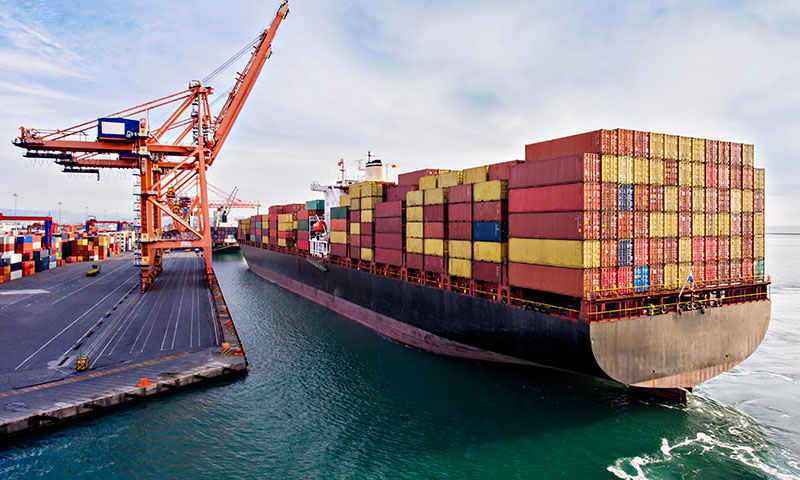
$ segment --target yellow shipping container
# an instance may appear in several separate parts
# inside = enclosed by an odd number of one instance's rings
[[[692,236],[699,237],[706,236],[705,229],[705,215],[702,213],[692,213]]]
[[[368,197],[361,197],[360,204],[361,210],[369,210],[374,209],[377,203],[381,203],[384,199],[381,197],[372,196]]]
[[[679,262],[690,262],[692,259],[692,241],[691,237],[681,237],[678,241],[678,256]]]
[[[361,254],[361,260],[368,261],[372,261],[373,259],[373,252],[372,248],[364,248],[362,247],[360,252]]]
[[[754,166],[754,146],[751,144],[743,144],[742,148],[743,166]]]
[[[420,206],[424,206],[424,192],[420,190],[415,191],[411,191],[407,192],[406,197],[406,207]]]
[[[360,198],[356,198],[352,197],[350,201],[350,210],[352,211],[356,210],[360,210],[361,203],[360,202]]]
[[[754,213],[754,235],[765,235],[765,217],[764,213]]]
[[[753,238],[754,243],[753,246],[753,253],[755,258],[763,258],[765,250],[765,239],[763,235],[758,235]]]
[[[371,197],[382,197],[384,190],[384,185],[382,184],[371,182],[367,182],[361,184],[360,191],[360,198]]]
[[[692,163],[687,161],[678,161],[678,182],[679,186],[692,186]]]
[[[692,210],[696,212],[701,212],[705,211],[705,188],[701,187],[694,187],[692,190]]]
[[[420,222],[424,221],[424,208],[421,206],[417,206],[413,207],[408,207],[405,209],[406,215],[406,220],[412,222]]]
[[[730,214],[726,212],[718,213],[718,224],[717,235],[724,237],[730,236]]]
[[[448,260],[448,275],[463,278],[472,278],[472,261],[467,259],[455,258],[451,256]]]
[[[692,162],[692,185],[696,187],[705,187],[705,164],[698,162]]]
[[[450,257],[462,259],[472,259],[472,241],[456,240],[448,240],[448,253]]]
[[[509,261],[514,262],[572,268],[595,268],[600,266],[600,242],[596,240],[583,241],[540,239],[510,238],[508,247]]]
[[[330,234],[330,242],[336,244],[349,244],[349,236],[348,232],[332,231]]]
[[[676,285],[679,288],[684,285],[687,281],[689,277],[692,272],[692,267],[691,263],[678,263],[678,275]]]
[[[692,156],[691,161],[698,162],[705,163],[705,139],[696,138],[692,138]]]
[[[649,233],[651,238],[662,238],[664,235],[664,212],[650,212],[649,227]]]
[[[649,136],[650,146],[649,150],[651,158],[664,158],[664,135],[659,133],[653,133],[651,132]]]
[[[742,194],[740,189],[730,189],[730,213],[742,213]]]
[[[754,168],[754,190],[765,190],[765,170],[762,168]]]
[[[370,209],[369,210],[365,209],[362,209],[360,215],[360,222],[365,223],[374,223],[374,210]]]
[[[439,174],[438,187],[449,187],[458,185],[462,183],[462,171],[451,171],[453,172],[441,173]]]
[[[492,181],[477,183],[473,185],[473,202],[506,200],[508,196],[507,180],[494,180]]]
[[[279,214],[278,218],[278,222],[282,223],[291,222],[293,219],[293,214],[289,213],[290,214]]]
[[[636,157],[638,158],[634,158],[634,183],[637,184],[644,185],[649,184],[650,170],[650,163],[649,159],[645,158],[640,158]]]
[[[278,238],[278,246],[286,247],[288,244],[287,239],[282,238]]]
[[[406,238],[424,238],[424,222],[406,222]]]
[[[346,194],[341,194],[339,197],[339,206],[348,206],[350,203],[351,198],[350,195]]]
[[[718,229],[718,213],[706,213],[705,218],[705,226],[706,236],[719,236]]]
[[[434,174],[432,175],[424,176],[419,179],[419,186],[420,190],[425,190],[434,189],[438,187],[438,174]]]
[[[424,238],[424,255],[442,256],[446,256],[447,252],[445,240],[441,239]]]
[[[484,182],[488,180],[488,166],[480,166],[463,170],[462,179],[463,184],[471,184]]]
[[[430,189],[423,190],[424,194],[424,205],[433,205],[446,204],[448,197],[447,192],[447,188],[436,188]]]
[[[678,212],[664,212],[664,238],[673,238],[678,237]]]
[[[664,134],[664,158],[672,160],[678,160],[678,137],[674,135]]]
[[[650,184],[655,185],[664,185],[664,160],[657,158],[650,158],[650,167],[649,180]]]
[[[627,156],[618,156],[618,183],[623,184],[632,184],[634,175],[633,172],[633,157]]]
[[[406,238],[406,251],[410,253],[414,253],[423,254],[424,252],[424,240],[421,238]]]
[[[350,223],[350,234],[353,235],[360,235],[360,223],[356,222],[352,222],[354,223]]]
[[[507,258],[508,245],[504,242],[473,242],[473,259],[477,261],[483,261],[495,263],[501,263]]]
[[[678,194],[678,187],[674,186],[664,186],[664,210],[668,212],[677,212],[679,207]]]
[[[618,181],[618,157],[615,155],[602,155],[601,160],[601,178],[602,182],[615,183]]]
[[[692,147],[692,138],[682,136],[678,138],[678,160],[691,161],[693,152]]]
[[[664,287],[667,289],[673,289],[679,287],[678,282],[678,268],[677,264],[673,263],[669,263],[664,265]]]
[[[741,197],[742,195],[742,212],[749,213],[753,212],[754,207],[753,198],[753,190],[742,190]]]
[[[361,183],[356,183],[351,185],[350,186],[348,192],[351,199],[360,197],[360,191]]]
[[[731,236],[730,243],[730,260],[740,260],[742,257],[742,236]]]

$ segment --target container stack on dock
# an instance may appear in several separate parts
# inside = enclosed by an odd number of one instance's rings
[[[212,226],[211,229],[212,243],[224,243],[227,241],[235,240],[237,237],[237,227],[218,227]]]

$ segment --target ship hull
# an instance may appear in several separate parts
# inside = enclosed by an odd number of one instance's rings
[[[593,323],[520,308],[486,300],[271,250],[242,245],[241,249],[251,270],[260,276],[399,342],[438,354],[481,360],[541,366],[609,379],[629,386],[657,390],[669,390],[690,388],[729,369],[749,356],[761,342],[769,324],[770,304],[769,300],[692,311]]]

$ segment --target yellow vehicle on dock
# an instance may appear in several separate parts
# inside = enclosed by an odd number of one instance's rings
[[[90,269],[86,272],[86,276],[88,277],[95,276],[100,273],[100,265],[98,264],[93,264],[91,269]]]

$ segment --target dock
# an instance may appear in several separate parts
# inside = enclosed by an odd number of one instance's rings
[[[174,391],[184,386],[247,373],[247,361],[218,284],[206,276],[200,253],[180,251],[167,254],[164,259],[164,270],[147,293],[140,293],[139,273],[131,254],[124,254],[99,262],[101,272],[96,277],[85,276],[91,264],[75,263],[0,285],[0,326],[4,340],[4,354],[0,358],[0,439],[33,429],[49,426],[155,395]],[[75,367],[82,362],[87,368],[81,372]]]

